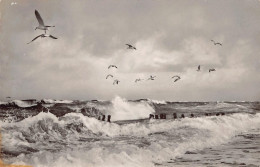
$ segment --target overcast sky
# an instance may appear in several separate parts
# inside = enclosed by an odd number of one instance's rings
[[[79,99],[83,100],[98,99],[108,100],[113,98],[117,95],[129,99],[147,98],[160,100],[183,101],[246,100],[254,101],[260,100],[260,2],[256,0],[110,0],[103,1],[97,0],[1,0],[0,5],[1,17],[0,26],[0,99],[4,100],[7,95],[15,99],[42,98],[67,99]],[[56,25],[47,32],[58,38],[57,40],[48,38],[38,39],[30,44],[26,44],[44,31],[34,30],[38,23],[34,14],[35,8],[39,11],[46,25]],[[126,42],[134,45],[138,50],[127,50]],[[182,79],[174,83],[171,77],[175,75],[180,75]],[[150,75],[156,75],[156,81],[146,81]],[[223,47],[212,44],[211,39],[222,43]],[[134,83],[135,78],[145,78],[144,82]],[[118,69],[107,69],[110,64],[118,65]],[[119,85],[112,85],[114,79],[120,79]],[[107,74],[114,74],[113,79],[105,79]],[[209,73],[208,68],[215,68],[216,72]],[[196,71],[198,65],[201,65],[201,72]],[[15,5],[10,4],[17,1]]]

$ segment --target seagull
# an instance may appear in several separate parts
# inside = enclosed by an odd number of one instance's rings
[[[12,7],[12,5],[16,5],[18,3],[16,2],[12,2],[11,5]]]
[[[214,40],[210,40],[215,44],[213,45],[218,45],[222,46],[222,44],[218,42],[215,42]]]
[[[49,37],[53,39],[59,39],[51,35],[47,34],[42,34],[40,35],[39,35],[36,37],[31,41],[26,44],[29,44],[35,40],[40,37],[42,38]]]
[[[214,69],[209,69],[209,72],[213,71],[217,71]]]
[[[200,70],[200,66],[199,64],[197,71],[199,72]]]
[[[138,81],[144,80],[139,78],[135,80],[135,83],[140,82]]]
[[[172,77],[172,78],[175,78],[174,82],[176,82],[181,79],[181,77],[177,75]]]
[[[155,80],[153,79],[157,76],[152,76],[151,74],[150,78],[146,79],[149,80]]]
[[[56,27],[54,26],[48,26],[44,25],[43,19],[41,17],[38,11],[36,9],[35,11],[35,15],[39,23],[39,26],[34,29],[36,30],[37,29],[44,30],[46,34],[46,29],[47,31],[49,27]]]
[[[115,65],[109,65],[108,69],[112,67],[117,68],[117,66]]]
[[[107,80],[110,76],[112,79],[113,75],[109,74],[106,76],[106,78]]]
[[[115,81],[114,79],[113,85],[116,84],[118,84],[120,81],[116,79]]]
[[[137,49],[133,46],[129,44],[125,44],[129,47],[126,49],[135,49],[135,50]]]

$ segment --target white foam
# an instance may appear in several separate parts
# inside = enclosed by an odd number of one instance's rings
[[[112,118],[113,121],[120,120],[128,120],[139,119],[148,118],[149,116],[149,114],[151,114],[155,112],[154,110],[149,104],[145,103],[141,103],[129,102],[125,99],[122,98],[118,96],[116,96],[112,101],[112,106],[109,110],[109,114],[111,114]]]
[[[46,103],[71,103],[74,101],[68,100],[58,100],[48,99],[44,99],[42,100]]]
[[[17,106],[25,108],[28,107],[36,106],[38,104],[34,103],[31,103],[19,100],[12,100],[11,102],[15,103]]]
[[[66,114],[62,120],[58,120],[55,116],[49,113],[42,113],[29,119],[14,124],[18,126],[23,125],[23,128],[28,128],[39,120],[46,119],[51,119],[60,125],[76,122],[82,122],[88,129],[95,133],[101,133],[110,136],[109,140],[105,140],[100,142],[88,142],[73,146],[68,143],[66,144],[75,149],[67,149],[67,146],[64,150],[57,152],[53,152],[43,151],[23,156],[16,157],[16,161],[37,167],[53,166],[54,167],[67,167],[71,166],[80,167],[88,166],[99,167],[109,167],[128,166],[130,167],[157,166],[153,163],[163,163],[182,155],[187,151],[192,151],[219,145],[223,143],[227,143],[233,137],[243,132],[260,127],[260,114],[253,115],[247,114],[236,114],[217,117],[214,116],[210,117],[186,118],[179,120],[152,120],[147,123],[135,123],[123,125],[119,125],[112,123],[102,122],[92,118],[85,117],[81,114],[77,113],[72,113]],[[137,143],[143,143],[142,140],[147,141],[148,145],[140,147]],[[122,136],[127,137],[127,140],[116,140]],[[167,135],[159,135],[162,131]],[[4,134],[3,139],[6,140]],[[75,140],[78,137],[74,136]],[[128,106],[128,104],[122,104],[124,105]],[[67,139],[67,142],[71,141]],[[125,102],[121,102],[122,98],[120,104]]]
[[[162,100],[156,100],[148,99],[148,101],[156,104],[167,104],[166,101]]]

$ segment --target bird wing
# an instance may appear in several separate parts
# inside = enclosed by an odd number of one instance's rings
[[[216,42],[214,40],[210,40],[214,43]]]
[[[132,45],[128,44],[126,44],[127,46],[132,47]]]
[[[110,64],[108,67],[108,70],[111,66]]]
[[[33,39],[33,40],[26,44],[28,44],[32,42],[44,34],[40,34],[42,35],[39,35]]]
[[[44,24],[43,20],[40,15],[38,11],[36,10],[35,9],[35,14],[37,19],[39,23],[39,25],[44,26]]]
[[[108,76],[107,74],[106,80],[109,76],[112,77],[114,76],[110,74]]]
[[[59,39],[51,35],[48,37],[55,39]]]

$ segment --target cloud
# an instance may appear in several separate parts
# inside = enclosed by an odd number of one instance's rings
[[[18,1],[19,5],[10,6],[9,1],[2,1],[0,9],[1,13],[0,46],[0,88],[2,100],[7,96],[13,96],[17,98],[47,98],[74,99],[111,99],[116,95],[131,99],[140,98],[147,98],[169,100],[219,100],[223,99],[230,100],[238,99],[245,100],[260,100],[257,83],[260,83],[259,70],[260,61],[259,56],[260,50],[259,46],[260,38],[260,7],[258,1],[235,1],[214,0],[208,1],[201,0],[195,1],[153,1],[143,0],[129,1],[125,0],[119,1],[82,1],[58,0],[52,1],[30,0]],[[48,33],[58,37],[58,40],[48,39],[38,39],[29,45],[25,44],[43,31],[34,30],[38,23],[34,15],[35,8],[39,11],[47,25],[56,25]],[[113,87],[112,80],[106,80],[105,76],[110,72],[121,81],[119,85]],[[147,78],[154,74],[158,78],[154,81],[147,81],[134,84],[136,78]],[[176,74],[181,75],[182,79],[176,83],[172,83],[171,76]],[[130,43],[137,47],[137,50],[127,50],[125,43]],[[109,64],[116,64],[119,68],[115,70],[107,70]],[[223,46],[215,46],[211,43],[211,39],[221,42]],[[199,63],[202,67],[203,72],[197,73],[196,69]],[[208,74],[208,68],[217,68],[216,72]]]

